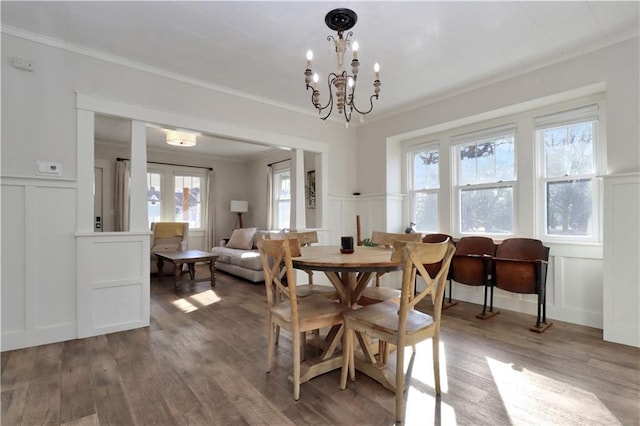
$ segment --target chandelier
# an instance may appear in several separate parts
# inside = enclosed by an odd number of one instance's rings
[[[327,78],[329,98],[327,104],[323,106],[320,102],[320,92],[318,88],[319,75],[313,72],[311,63],[313,56],[311,49],[307,53],[307,67],[305,74],[306,90],[312,89],[311,102],[318,111],[322,120],[326,120],[331,114],[335,104],[338,114],[343,114],[348,128],[354,110],[361,115],[361,120],[373,110],[373,98],[378,99],[380,90],[379,67],[378,63],[374,64],[375,79],[373,84],[375,93],[369,97],[370,106],[368,110],[360,110],[355,104],[355,94],[357,83],[359,62],[357,54],[359,46],[357,41],[350,41],[353,34],[350,30],[345,36],[344,31],[351,29],[357,23],[357,14],[350,9],[341,8],[330,11],[325,17],[325,22],[328,27],[337,32],[337,39],[330,35],[326,39],[334,43],[337,56],[337,72],[330,73]],[[344,56],[348,46],[351,47],[352,54],[351,67],[351,75],[346,71],[344,65]]]

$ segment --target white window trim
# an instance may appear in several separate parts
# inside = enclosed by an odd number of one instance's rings
[[[207,184],[208,174],[202,169],[187,168],[178,166],[172,166],[153,163],[149,163],[147,167],[147,173],[153,173],[160,174],[161,195],[160,199],[161,205],[161,221],[167,221],[171,222],[175,221],[175,203],[174,199],[175,187],[175,176],[191,176],[201,178],[202,188],[207,188]],[[204,199],[201,193],[200,211],[201,217],[201,227],[197,228],[189,228],[189,232],[203,232],[207,229],[203,227],[207,221],[204,217]]]
[[[405,191],[407,195],[405,202],[406,216],[406,223],[415,222],[414,209],[414,193],[435,194],[437,198],[437,212],[436,223],[440,223],[440,213],[442,170],[441,163],[440,141],[436,139],[407,146],[404,151],[405,165]],[[414,190],[413,173],[413,157],[415,153],[422,151],[437,151],[439,156],[438,171],[438,188]],[[431,231],[425,230],[417,230],[428,232],[438,232],[438,230]]]
[[[276,223],[277,217],[276,211],[277,205],[276,192],[277,192],[275,187],[276,181],[276,175],[284,171],[288,171],[290,175],[291,182],[293,178],[291,175],[292,171],[291,163],[290,159],[285,161],[282,161],[272,165],[272,170],[273,176],[271,193],[272,191],[272,200],[270,200],[271,210],[271,219],[272,223],[270,225],[270,229],[279,229]],[[293,195],[290,194],[290,205],[292,202]],[[291,217],[290,219],[289,225],[284,228],[289,228],[291,224]]]
[[[537,211],[535,227],[535,237],[547,242],[558,243],[602,243],[602,206],[603,197],[602,180],[598,176],[602,175],[606,167],[606,106],[605,101],[602,100],[591,104],[562,110],[562,109],[534,118],[534,139],[536,146],[536,195]],[[595,121],[595,143],[593,147],[594,163],[595,168],[594,173],[585,175],[573,175],[569,177],[564,176],[551,178],[545,178],[545,154],[543,142],[539,136],[538,131],[550,128],[570,125],[588,121]],[[592,178],[592,235],[585,236],[577,235],[563,235],[547,234],[546,182],[577,180],[585,178]]]
[[[450,154],[451,186],[451,215],[453,234],[457,236],[469,236],[473,235],[486,236],[498,240],[518,236],[518,204],[518,189],[519,185],[518,174],[518,136],[516,122],[507,123],[451,136]],[[460,165],[459,150],[460,146],[483,140],[499,137],[508,134],[513,134],[514,140],[514,180],[477,184],[471,184],[459,185],[459,171]],[[507,187],[512,188],[513,218],[513,229],[511,233],[498,234],[494,233],[462,232],[461,225],[461,195],[463,189],[481,189],[500,188]]]

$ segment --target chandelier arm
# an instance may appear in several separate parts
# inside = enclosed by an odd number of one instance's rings
[[[380,95],[375,94],[370,96],[370,106],[369,110],[362,112],[364,111],[361,111],[356,107],[355,102],[351,105],[359,114],[364,115],[368,114],[368,113],[372,112],[373,108],[373,98],[378,99],[378,96]]]
[[[321,108],[317,108],[320,115],[327,107],[329,110],[325,116],[320,118],[325,121],[331,114],[334,106],[333,97],[332,84],[336,77],[338,76],[334,73],[330,73],[327,78],[327,81],[329,97],[327,104]]]

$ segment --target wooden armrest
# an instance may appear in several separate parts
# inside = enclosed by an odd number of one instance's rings
[[[537,259],[531,260],[523,259],[503,258],[493,258],[493,260],[498,261],[504,261],[522,263],[537,263],[548,264],[549,262],[545,260],[541,259]]]

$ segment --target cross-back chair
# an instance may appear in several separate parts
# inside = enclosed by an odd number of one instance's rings
[[[540,333],[544,331],[554,323],[546,321],[546,281],[549,258],[549,247],[544,246],[541,240],[525,238],[511,238],[505,240],[497,246],[494,264],[493,282],[497,288],[511,292],[526,294],[534,294],[538,295],[537,306],[537,315],[536,324],[530,330]]]
[[[292,256],[300,256],[299,246],[296,239],[286,239],[274,240],[262,239],[257,242],[264,271],[268,311],[268,340],[267,373],[272,369],[277,334],[281,328],[290,332],[292,337],[293,361],[293,388],[294,400],[298,400],[300,396],[300,387],[301,365],[304,347],[306,343],[305,332],[343,324],[342,313],[345,307],[317,294],[312,294],[306,297],[298,297],[294,270],[292,264]],[[335,347],[324,348],[323,359],[327,359],[335,352]],[[288,285],[281,283],[282,271],[284,271]]]
[[[451,235],[439,233],[431,233],[425,235],[422,239],[422,243],[437,243],[449,240],[455,244]],[[452,300],[452,292],[451,267],[447,272],[447,278],[449,290],[448,293],[448,301],[447,298],[447,292],[445,288],[445,295],[443,299],[443,309],[447,309],[458,304],[458,302]],[[440,270],[443,262],[438,262],[437,264],[425,265],[425,268],[431,277],[435,277]]]
[[[459,239],[456,243],[456,252],[451,263],[451,279],[458,283],[473,286],[484,286],[484,299],[483,310],[481,314],[475,316],[480,319],[487,319],[499,313],[493,311],[493,283],[491,278],[492,272],[492,260],[495,255],[496,250],[496,246],[494,242],[491,238],[479,236],[470,236]],[[487,294],[489,289],[490,291],[490,305],[489,312],[487,312]]]
[[[308,276],[308,284],[298,285],[297,290],[298,297],[304,297],[311,294],[319,294],[327,298],[334,300],[338,300],[338,294],[333,286],[313,284],[313,270],[305,270]],[[314,243],[318,243],[318,238],[317,231],[305,231],[301,232],[291,231],[284,234],[284,238],[293,238],[297,239],[298,245],[301,247],[307,247]]]
[[[377,303],[388,300],[399,300],[400,292],[398,289],[389,288],[381,286],[381,278],[384,272],[377,272],[375,278],[375,287],[366,287],[358,303],[362,305]],[[372,232],[371,242],[379,246],[383,246],[391,249],[396,241],[421,242],[421,233],[408,234],[404,233],[392,233],[377,231]]]
[[[432,337],[433,363],[436,395],[440,395],[439,339],[441,315],[447,271],[456,248],[450,240],[439,243],[426,243],[400,242],[394,248],[391,256],[392,260],[402,261],[403,271],[400,305],[390,300],[343,313],[345,327],[342,371],[340,388],[345,389],[348,375],[355,381],[355,359],[354,355],[355,333],[363,334],[397,346],[395,380],[396,410],[396,421],[402,422],[404,417],[403,399],[404,385],[404,348],[412,345],[415,353],[415,344]],[[429,315],[415,309],[415,305],[426,298],[433,303],[433,315]],[[417,274],[426,281],[426,288],[414,297],[414,284]],[[433,279],[423,265],[442,262],[442,267]],[[381,368],[386,368],[386,360],[380,358],[368,361],[379,363]]]

